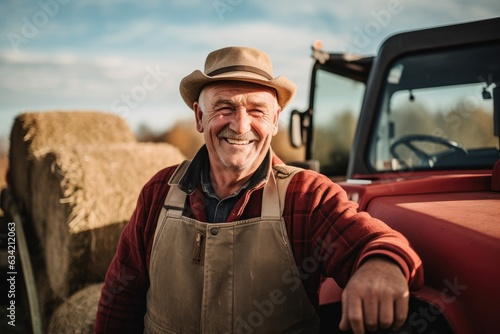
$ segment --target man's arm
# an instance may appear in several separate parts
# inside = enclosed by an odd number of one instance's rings
[[[423,270],[421,261],[404,236],[379,220],[372,217],[367,213],[357,211],[357,204],[349,201],[345,192],[338,186],[322,175],[317,175],[310,171],[304,171],[295,175],[290,184],[287,194],[288,205],[293,208],[293,213],[286,217],[291,223],[292,228],[288,230],[289,235],[300,242],[303,235],[309,232],[309,237],[313,244],[309,251],[313,250],[316,258],[320,264],[321,273],[334,278],[345,291],[343,297],[344,313],[341,323],[342,329],[349,328],[356,329],[355,333],[364,333],[364,323],[370,330],[373,326],[400,325],[402,313],[405,319],[407,315],[408,299],[407,292],[409,288],[416,289],[423,285]],[[300,264],[303,257],[307,255],[295,259]],[[300,220],[308,219],[305,223]],[[302,250],[298,248],[293,251]]]

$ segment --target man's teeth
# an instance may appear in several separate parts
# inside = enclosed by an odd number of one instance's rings
[[[250,143],[250,141],[248,140],[239,140],[227,138],[226,139],[230,144],[241,145],[245,145]]]

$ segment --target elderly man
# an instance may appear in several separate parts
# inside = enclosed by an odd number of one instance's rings
[[[357,205],[347,199],[345,192],[326,177],[315,172],[286,166],[270,149],[271,139],[277,133],[279,114],[294,96],[295,84],[283,77],[273,77],[271,59],[260,50],[244,47],[228,47],[210,53],[206,60],[204,72],[195,71],[181,81],[180,92],[183,99],[194,112],[197,130],[204,134],[205,144],[191,161],[162,170],[143,187],[135,211],[121,238],[116,254],[107,273],[97,313],[96,333],[315,333],[319,332],[318,293],[321,275],[333,277],[343,289],[343,308],[340,329],[363,333],[367,330],[402,326],[408,312],[409,285],[416,287],[423,283],[421,261],[403,236],[367,214],[357,212]]]

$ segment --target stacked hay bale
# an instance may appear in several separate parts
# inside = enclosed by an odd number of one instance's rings
[[[98,302],[102,288],[102,284],[99,283],[90,285],[82,289],[63,302],[54,312],[50,320],[48,331],[49,334],[90,334],[94,333],[95,316],[97,311]]]
[[[48,112],[24,114],[16,118],[11,135],[10,166],[9,182],[19,202],[24,206],[26,215],[31,220],[39,247],[32,256],[37,257],[37,251],[44,256],[35,260],[39,296],[45,324],[53,308],[87,285],[102,281],[116,248],[121,231],[131,216],[142,186],[157,172],[164,167],[176,164],[185,159],[178,149],[168,144],[137,143],[132,132],[123,119],[111,114],[92,112]]]
[[[52,289],[59,297],[64,298],[88,282],[97,282],[102,280],[114,253],[121,231],[131,216],[142,186],[157,172],[167,166],[179,163],[184,158],[178,150],[169,144],[137,143],[126,143],[98,146],[56,147],[34,166],[32,173],[32,185],[33,215],[37,220],[46,222],[45,245],[44,250],[48,276]]]
[[[31,195],[31,178],[30,171],[33,165],[55,146],[59,145],[70,146],[85,144],[105,145],[111,143],[135,142],[135,136],[124,120],[115,115],[99,112],[64,112],[29,113],[24,113],[16,117],[11,131],[9,157],[9,184],[23,212],[28,215],[32,212]],[[42,222],[33,222],[35,230],[42,241],[43,227]]]

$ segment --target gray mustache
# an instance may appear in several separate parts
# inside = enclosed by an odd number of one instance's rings
[[[238,134],[232,130],[226,127],[226,128],[222,129],[217,135],[218,138],[226,138],[238,140],[257,140],[261,139],[257,135],[250,131],[243,134]]]

